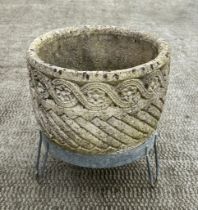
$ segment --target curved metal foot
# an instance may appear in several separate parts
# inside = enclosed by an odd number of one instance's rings
[[[151,186],[154,187],[157,182],[159,174],[159,163],[157,149],[157,138],[159,135],[160,134],[156,134],[155,137],[154,143],[154,147],[155,163],[155,176],[153,175],[153,171],[151,170],[150,159],[148,148],[146,151],[146,156],[147,168],[149,181]]]
[[[47,142],[45,152],[42,163],[41,165],[41,149],[43,142],[43,135],[41,131],[39,131],[39,136],[38,151],[36,161],[36,177],[37,179],[42,176],[45,170],[47,159],[48,159],[49,145]]]

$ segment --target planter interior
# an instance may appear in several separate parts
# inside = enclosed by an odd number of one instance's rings
[[[94,33],[87,33],[85,30],[76,36],[71,35],[69,36],[64,36],[64,34],[52,40],[46,40],[40,48],[39,47],[38,56],[45,62],[57,66],[65,68],[74,69],[81,71],[88,71],[101,70],[108,71],[112,70],[128,68],[136,66],[147,62],[155,58],[157,54],[157,48],[151,43],[147,41],[135,39],[136,38],[128,36],[124,36],[121,34],[115,34],[112,32],[105,34],[100,32]]]

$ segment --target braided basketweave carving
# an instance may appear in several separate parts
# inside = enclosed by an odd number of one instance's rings
[[[121,70],[117,71],[84,71],[67,70],[60,67],[55,68],[54,64],[47,66],[47,64],[38,65],[38,58],[34,54],[36,50],[34,48],[39,42],[42,43],[43,37],[38,40],[30,47],[28,57],[28,67],[30,75],[30,86],[34,110],[38,121],[42,129],[51,140],[67,150],[80,153],[89,154],[105,154],[114,152],[118,152],[124,149],[136,147],[144,142],[155,130],[161,114],[164,103],[168,83],[169,65],[170,60],[168,50],[162,56],[164,57],[145,65],[139,65],[137,69],[131,68],[127,72]],[[87,28],[79,30],[69,29],[62,30],[58,35],[71,31],[75,34],[89,31],[95,33],[99,30],[108,33],[112,31],[131,35],[132,32],[119,30],[109,27],[99,28]],[[48,34],[46,37],[51,40],[55,35]],[[145,35],[148,40],[155,43],[151,38]],[[168,45],[162,41],[161,47]]]

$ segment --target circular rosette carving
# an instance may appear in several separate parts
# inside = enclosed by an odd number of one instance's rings
[[[37,72],[37,73],[33,71],[32,70],[30,77],[31,75],[31,83],[34,88],[35,86],[35,89],[37,93],[41,98],[45,99],[49,97],[49,93],[47,92],[47,88],[44,81],[43,82],[43,78],[42,75]]]
[[[107,91],[103,89],[103,85],[99,84],[95,84],[91,83],[89,84],[85,84],[87,85],[83,86],[82,91],[86,98],[86,99],[90,106],[104,108],[108,107],[112,102],[112,100],[111,100],[106,92]]]
[[[151,82],[148,88],[148,91],[155,91],[159,89],[161,85],[160,84],[160,78],[159,80],[158,76],[154,76],[156,77],[152,78]]]
[[[99,106],[103,105],[106,99],[105,92],[99,89],[93,89],[88,91],[87,90],[86,96],[87,94],[87,100],[94,105],[96,106],[100,105]]]
[[[47,97],[48,99],[49,95],[46,89],[45,84],[44,86],[41,82],[37,82],[37,84],[36,88],[39,95],[43,97],[42,98],[46,99]]]
[[[134,80],[127,80],[123,82],[117,86],[117,91],[120,96],[121,99],[126,102],[132,105],[134,105],[138,103],[141,99],[142,95],[145,99],[149,99],[153,97],[153,93],[150,92],[146,90],[143,83],[139,80],[138,80],[132,79]]]
[[[121,90],[120,92],[120,96],[122,100],[130,103],[134,104],[138,103],[139,99],[140,101],[141,95],[137,87],[135,86],[131,86],[133,85],[126,87]]]
[[[148,92],[156,94],[163,88],[166,87],[166,82],[161,70],[157,70],[157,71],[151,73],[146,76],[143,80],[146,85],[147,89]]]
[[[71,85],[70,83],[63,80],[60,80],[56,79],[52,81],[52,85],[50,89],[50,92],[53,97],[57,103],[59,105],[65,107],[71,107],[76,105],[78,101],[77,100],[73,92],[73,86],[74,84]]]

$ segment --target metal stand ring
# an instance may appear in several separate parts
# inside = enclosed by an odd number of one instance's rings
[[[151,186],[154,187],[157,182],[159,175],[159,164],[157,148],[157,137],[160,135],[156,134],[150,138],[142,145],[138,147],[131,150],[130,149],[120,153],[113,154],[101,156],[97,155],[92,155],[92,156],[73,153],[68,151],[63,150],[61,147],[56,145],[48,139],[46,135],[40,131],[40,137],[38,146],[38,150],[36,162],[36,178],[43,176],[45,170],[49,152],[55,157],[69,163],[83,167],[104,168],[115,167],[134,162],[142,157],[146,157],[148,179]],[[155,162],[155,174],[154,176],[152,171],[150,161],[150,157],[149,153],[152,149],[154,150]],[[44,153],[42,164],[41,163],[41,150],[43,143],[45,147],[45,155]]]

